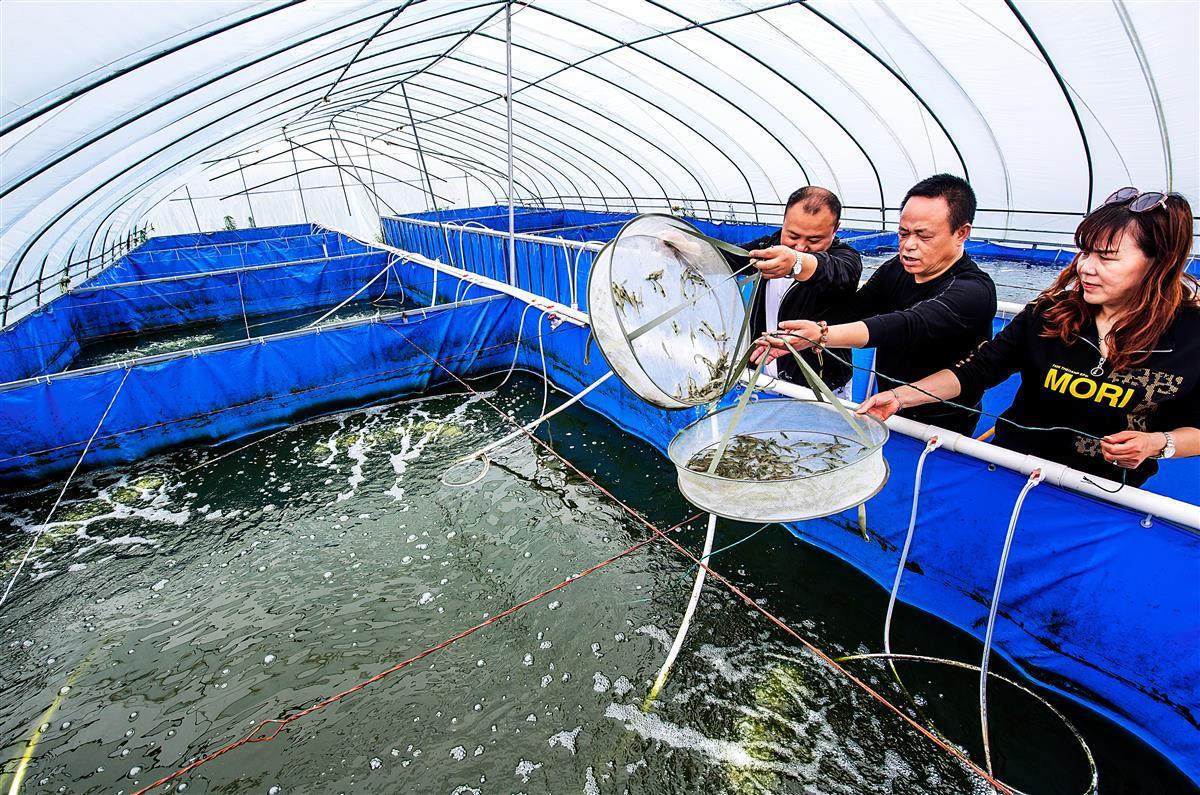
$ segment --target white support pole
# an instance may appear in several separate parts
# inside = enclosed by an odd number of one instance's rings
[[[513,286],[517,286],[516,281],[514,190],[513,123],[512,38],[512,0],[506,0],[505,16],[506,44],[506,97],[508,196],[508,269],[509,283]]]

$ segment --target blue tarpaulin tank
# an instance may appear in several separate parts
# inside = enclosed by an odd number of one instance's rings
[[[383,224],[391,247],[367,244],[325,229],[296,227],[153,239],[107,271],[0,333],[0,475],[8,485],[62,477],[72,468],[109,404],[113,403],[85,459],[88,468],[132,461],[171,447],[231,440],[285,426],[301,417],[420,393],[449,380],[426,353],[462,376],[492,372],[510,365],[520,323],[527,341],[516,351],[517,367],[540,370],[538,347],[529,343],[550,313],[557,328],[542,337],[548,376],[558,388],[574,394],[608,371],[588,337],[584,287],[595,242],[616,233],[612,216],[552,211],[518,216],[534,235],[517,241],[518,282],[527,293],[470,276],[504,276],[505,234],[455,226],[448,251],[436,221],[389,217]],[[1200,781],[1200,634],[1199,533],[1185,518],[1196,506],[1146,494],[1143,503],[1165,507],[1166,517],[1138,507],[1136,488],[1109,500],[1047,483],[1031,492],[1016,533],[994,647],[1029,677],[1094,709],[1140,736]],[[938,450],[925,467],[921,518],[901,599],[980,636],[1006,523],[1026,475],[974,455]],[[924,441],[895,432],[884,450],[892,472],[886,489],[867,503],[867,541],[853,512],[791,526],[792,533],[847,560],[885,587],[891,583],[911,504],[915,463]],[[700,410],[669,412],[652,408],[613,378],[583,399],[586,405],[661,450]],[[85,353],[98,341],[205,323],[216,324],[212,343],[89,366]],[[1169,463],[1150,488],[1183,498],[1197,474],[1194,461]],[[705,231],[739,242],[765,231],[759,226],[700,224]],[[986,404],[994,410],[1012,393],[1010,383],[989,394]],[[305,326],[357,293],[358,297],[318,327]],[[439,269],[429,260],[452,260],[470,270]],[[545,236],[556,224],[570,227],[564,235]],[[861,394],[867,374],[860,372],[854,388]]]

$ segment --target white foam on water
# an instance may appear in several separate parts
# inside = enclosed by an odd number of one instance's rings
[[[590,766],[586,768],[585,775],[585,782],[584,789],[585,795],[600,795],[600,790],[593,771],[593,768]]]
[[[593,676],[593,690],[598,693],[604,693],[610,688],[611,684],[610,680],[603,673],[596,671]]]
[[[363,466],[366,462],[366,452],[364,444],[364,438],[361,433],[347,450],[347,456],[352,460],[351,473],[348,479],[349,491],[338,494],[337,501],[343,501],[352,498],[357,492],[358,486],[364,481]]]
[[[521,778],[522,783],[528,783],[533,772],[542,767],[542,763],[537,763],[526,760],[522,757],[515,770],[514,775]]]
[[[659,642],[665,650],[669,649],[673,642],[670,634],[663,629],[653,625],[644,625],[636,628],[636,633],[648,636]]]
[[[576,741],[578,736],[582,729],[582,724],[573,730],[560,732],[552,736],[547,740],[550,747],[560,746],[568,750],[573,757],[576,752]]]
[[[466,750],[464,746],[460,745],[450,749],[449,756],[457,761],[463,761],[466,756]]]
[[[740,667],[731,662],[729,658],[730,650],[704,643],[697,652],[697,656],[709,662],[713,668],[721,677],[730,682],[737,682],[743,680],[752,673],[751,669]]]

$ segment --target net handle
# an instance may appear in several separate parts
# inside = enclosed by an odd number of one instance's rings
[[[869,448],[872,442],[869,435],[858,418],[846,408],[785,337],[778,336],[793,357],[813,392],[819,395],[832,404],[854,431],[862,443]],[[763,359],[767,358],[764,354]]]

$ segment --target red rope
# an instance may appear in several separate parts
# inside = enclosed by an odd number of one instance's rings
[[[640,549],[704,515],[698,513],[665,530],[654,528],[651,536],[600,562],[523,601],[376,674],[356,685],[315,703],[289,717],[263,720],[246,736],[232,742],[137,791],[132,795],[143,795],[153,789],[176,779],[212,760],[246,744],[273,740],[287,725],[340,700],[484,628],[515,613],[578,580]],[[267,733],[263,733],[269,727],[274,727]]]
[[[558,459],[583,479],[652,531],[648,538],[528,599],[375,675],[353,687],[318,702],[289,717],[262,721],[247,735],[137,791],[132,795],[142,795],[191,771],[220,756],[246,744],[272,740],[290,723],[340,700],[429,655],[454,643],[499,620],[512,614],[579,579],[646,546],[661,537],[675,549],[727,587],[733,593],[767,618],[832,668],[842,674],[941,748],[949,753],[1002,793],[1011,793],[1010,789],[979,767],[967,756],[941,739],[838,664],[830,657],[714,570],[667,534],[698,518],[702,514],[697,514],[664,531],[658,529],[647,518],[618,498],[537,436],[523,427],[485,396],[479,393],[460,377],[389,324],[383,323],[499,414]],[[269,727],[273,727],[269,733],[262,734]]]
[[[953,756],[982,778],[1000,793],[1012,793],[1011,789],[974,763],[970,758],[898,708],[864,682],[839,665],[835,660],[800,635],[783,621],[767,610],[725,578],[674,540],[664,536],[668,543],[696,565],[701,567],[749,605],[767,618],[832,668],[842,674],[941,748]],[[606,495],[632,516],[654,531],[654,525],[638,512],[614,496],[543,440],[521,426],[511,417],[502,411],[484,395],[476,393],[479,398],[516,426],[591,485]],[[468,384],[414,343],[405,335],[387,323],[383,323],[461,384],[473,392]]]

